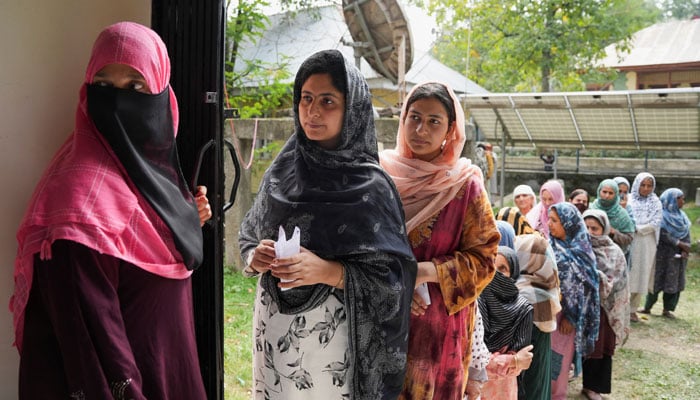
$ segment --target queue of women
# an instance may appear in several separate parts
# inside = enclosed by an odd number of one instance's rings
[[[257,278],[253,326],[253,397],[263,399],[347,398],[352,399],[565,399],[570,374],[583,373],[583,393],[590,399],[611,391],[612,358],[615,348],[625,342],[636,307],[635,297],[649,291],[642,312],[649,313],[663,291],[663,315],[672,318],[684,284],[684,269],[689,250],[689,222],[682,211],[683,193],[671,188],[656,198],[654,177],[640,173],[631,185],[625,180],[603,180],[589,209],[587,192],[576,193],[569,204],[559,181],[548,181],[539,189],[539,202],[529,185],[516,187],[513,207],[502,208],[494,217],[480,169],[461,155],[466,141],[463,110],[450,86],[435,81],[415,85],[403,105],[394,149],[378,152],[370,91],[362,74],[335,49],[312,54],[299,68],[293,86],[294,132],[263,176],[256,200],[241,224],[239,239],[245,274]],[[74,132],[52,162],[38,186],[19,230],[14,293],[11,304],[20,359],[19,398],[205,399],[206,395],[199,370],[192,311],[191,275],[202,259],[201,225],[211,217],[205,187],[187,188],[175,155],[178,109],[174,91],[169,85],[170,62],[164,44],[152,29],[125,21],[106,28],[96,40],[80,93]],[[290,253],[279,232],[299,241]],[[623,184],[630,198],[626,208],[620,205]]]

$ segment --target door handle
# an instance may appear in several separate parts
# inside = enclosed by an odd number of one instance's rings
[[[234,166],[235,174],[233,185],[231,189],[228,201],[223,205],[222,210],[224,212],[231,208],[235,202],[236,194],[240,181],[240,164],[235,154],[235,150],[232,143],[228,140],[224,140],[223,143],[228,150]],[[197,182],[198,182],[201,169],[206,152],[213,148],[217,147],[214,139],[211,139],[202,146],[199,150],[195,169],[191,183],[192,192],[196,193]]]
[[[235,149],[233,143],[226,139],[224,139],[223,142],[224,146],[228,149],[230,156],[234,166],[235,174],[234,180],[229,197],[229,201],[224,204],[223,209],[224,212],[231,208],[235,201],[237,189],[239,185],[241,172],[240,164],[236,156]]]

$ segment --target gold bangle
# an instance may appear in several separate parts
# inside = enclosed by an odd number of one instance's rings
[[[518,367],[518,357],[516,352],[514,355],[515,365],[516,370]]]
[[[344,280],[344,268],[341,263],[341,276],[339,280],[334,286],[336,288],[341,288],[340,286],[343,284]]]

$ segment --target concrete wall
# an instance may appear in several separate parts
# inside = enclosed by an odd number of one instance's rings
[[[696,188],[700,187],[700,160],[691,160],[631,159],[603,158],[605,159],[582,158],[577,161],[575,157],[559,157],[557,178],[564,180],[566,194],[576,188],[582,187],[594,195],[600,180],[620,175],[624,176],[632,182],[637,173],[643,171],[651,172],[657,179],[657,195],[669,187],[678,187],[685,191],[688,202],[695,198]],[[227,124],[225,138],[236,143],[241,154],[242,163],[248,163],[253,144],[253,138],[272,140],[286,140],[293,130],[293,121],[288,118],[258,120],[257,127],[255,120],[232,120],[234,130]],[[257,182],[252,181],[251,170],[242,169],[242,175],[234,206],[225,214],[225,255],[224,264],[240,269],[240,254],[238,246],[238,231],[240,222],[251,205],[257,188]],[[529,184],[537,191],[542,183],[554,177],[552,172],[544,172],[543,163],[538,157],[506,157],[505,201],[509,200],[515,186],[522,183]],[[375,119],[380,148],[393,148],[399,119]],[[500,196],[499,189],[495,184],[500,181],[500,174],[492,178],[493,185],[489,186],[492,201],[495,206],[500,206]],[[468,128],[468,139],[464,154],[468,158],[473,159],[473,136]],[[232,164],[229,160],[225,166],[228,186],[235,175]],[[500,173],[500,159],[496,163]]]
[[[14,338],[11,315],[8,311],[7,304],[13,290],[13,267],[16,250],[15,234],[33,190],[50,158],[72,130],[79,86],[82,82],[92,44],[98,32],[108,24],[122,20],[130,20],[150,24],[151,0],[79,0],[65,1],[45,0],[31,1],[9,0],[0,2],[0,100],[0,154],[2,185],[7,191],[1,204],[0,221],[0,307],[5,312],[0,312],[0,399],[17,399],[17,379],[18,357],[16,349],[12,345]]]

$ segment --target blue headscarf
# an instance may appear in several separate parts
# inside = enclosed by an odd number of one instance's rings
[[[687,216],[678,206],[677,199],[685,194],[680,189],[676,188],[669,188],[663,192],[660,198],[662,205],[662,217],[661,228],[665,230],[676,240],[680,240],[689,235],[691,222]]]
[[[556,212],[567,236],[564,240],[550,236],[550,241],[555,253],[559,276],[562,299],[562,313],[572,324],[576,328],[575,347],[577,354],[584,357],[593,351],[598,335],[600,319],[600,305],[598,277],[596,259],[585,224],[576,207],[569,203],[564,202],[552,205],[550,209]]]
[[[499,241],[499,246],[505,246],[514,249],[515,232],[513,226],[508,223],[508,222],[500,220],[495,221],[501,237],[500,243]]]

